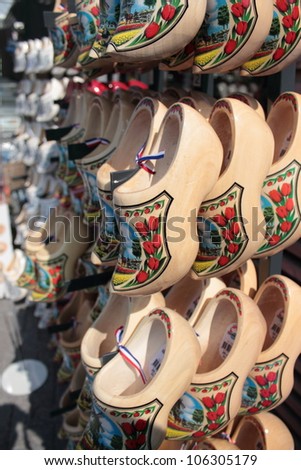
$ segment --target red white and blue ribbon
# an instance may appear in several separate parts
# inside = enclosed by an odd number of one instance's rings
[[[123,335],[124,329],[123,325],[115,331],[115,335],[119,352],[124,360],[134,368],[137,370],[144,384],[146,384],[147,380],[145,374],[141,365],[139,361],[128,349],[128,348],[121,344],[121,340]]]
[[[135,160],[139,167],[151,174],[155,174],[157,172],[147,165],[148,164],[142,163],[153,160],[158,160],[164,158],[165,154],[165,151],[158,152],[157,154],[147,155],[145,156],[143,155],[146,145],[145,143],[140,149],[137,154]]]

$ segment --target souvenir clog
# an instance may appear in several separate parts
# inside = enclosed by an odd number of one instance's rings
[[[273,14],[269,29],[260,48],[257,49],[252,57],[247,60],[241,67],[241,76],[266,76],[280,72],[294,62],[300,56],[301,50],[301,40],[300,14],[301,4],[300,0],[273,0]]]
[[[268,125],[256,111],[246,104],[234,98],[226,98],[216,101],[209,122],[219,137],[223,145],[224,159],[219,178],[212,191],[204,198],[198,213],[198,221],[200,244],[198,255],[192,267],[191,273],[194,278],[222,276],[234,270],[255,254],[264,240],[264,232],[260,230],[262,223],[265,227],[264,215],[261,206],[261,195],[263,183],[272,163],[274,148],[274,140],[272,132]],[[255,176],[250,179],[250,173]]]
[[[237,289],[227,288],[219,292],[207,305],[200,318],[194,326],[202,351],[202,357],[197,370],[190,385],[182,396],[170,411],[166,438],[171,440],[184,439],[201,440],[222,430],[229,422],[235,418],[240,408],[241,396],[245,381],[261,350],[266,335],[266,324],[260,310],[254,301]]]
[[[206,15],[196,38],[196,48],[194,60],[193,73],[222,73],[229,72],[239,67],[255,53],[260,47],[269,31],[273,12],[273,0],[267,0],[263,2],[259,0],[243,0],[238,2],[235,0],[207,0]]]
[[[275,142],[275,150],[273,162],[264,181],[262,190],[261,203],[266,223],[265,232],[265,238],[254,257],[259,258],[273,255],[283,250],[297,241],[301,235],[301,214],[300,210],[301,200],[301,184],[300,179],[301,157],[299,139],[301,128],[301,95],[293,91],[281,94],[273,104],[267,118],[267,122],[273,133]]]
[[[112,279],[112,290],[121,295],[146,295],[163,290],[173,285],[186,275],[192,265],[198,251],[198,242],[196,234],[197,212],[201,202],[216,184],[221,166],[222,154],[221,142],[213,128],[201,114],[189,106],[182,103],[176,103],[168,109],[160,128],[150,156],[138,158],[138,163],[141,167],[134,176],[114,190],[113,197],[114,208],[120,223],[120,232],[123,239],[120,247],[118,260]]]
[[[111,294],[106,305],[99,316],[85,334],[82,340],[81,347],[81,359],[86,371],[90,384],[92,384],[94,378],[102,366],[103,362],[102,356],[117,351],[117,346],[115,333],[118,328],[123,327],[123,332],[122,341],[126,342],[134,331],[138,324],[150,311],[156,307],[164,307],[165,303],[163,295],[160,292],[149,296],[133,298],[119,296],[116,294]]]
[[[270,412],[263,412],[253,416],[244,416],[239,422],[231,437],[237,447],[243,450],[294,450],[295,446],[293,437],[290,431],[284,422],[276,415]]]
[[[111,176],[113,172],[120,171],[133,170],[137,167],[136,158],[137,155],[148,155],[154,140],[156,136],[167,109],[160,101],[146,97],[139,102],[132,114],[131,118],[122,138],[115,152],[111,154],[110,158],[100,167],[97,173],[97,184],[102,216],[99,232],[99,237],[93,251],[94,255],[94,262],[99,264],[112,265],[116,264],[118,258],[119,240],[119,233],[113,207],[113,192],[111,188]]]
[[[301,293],[300,286],[285,276],[276,275],[270,277],[261,285],[254,298],[267,324],[267,331],[262,350],[254,364],[250,373],[244,384],[239,415],[250,415],[272,410],[286,399],[292,390],[294,383],[294,369],[295,363],[301,351],[300,344],[296,336],[301,320],[299,305]]]
[[[169,0],[168,2],[160,0],[149,2],[143,6],[136,0],[130,3],[125,0],[121,0],[120,5],[120,15],[117,27],[111,38],[106,50],[110,55],[118,61],[131,62],[154,60],[160,60],[173,55],[193,40],[197,33],[204,19],[206,6],[206,2],[197,2],[191,3],[186,0]]]
[[[128,341],[123,344],[119,344],[119,353],[104,366],[97,374],[93,383],[93,401],[94,411],[77,449],[128,449],[135,450],[158,449],[165,438],[168,414],[170,409],[186,388],[190,382],[201,356],[200,346],[194,331],[185,319],[171,310],[164,308],[159,308],[152,311],[141,321]]]

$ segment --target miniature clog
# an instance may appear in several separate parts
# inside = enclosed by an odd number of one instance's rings
[[[159,308],[150,312],[139,324],[130,338],[124,345],[119,344],[119,353],[113,358],[98,372],[93,383],[93,401],[94,411],[77,449],[127,449],[136,450],[158,449],[165,438],[168,414],[170,409],[187,387],[197,367],[201,354],[199,343],[194,331],[185,319],[171,310],[164,308]]]
[[[223,145],[224,159],[220,176],[212,191],[208,193],[202,203],[198,213],[198,219],[200,246],[197,257],[192,267],[191,273],[193,278],[222,276],[234,270],[255,254],[264,239],[264,233],[261,229],[261,224],[266,225],[261,205],[261,195],[263,183],[272,163],[274,148],[274,140],[272,132],[268,125],[256,111],[246,104],[234,98],[226,98],[216,101],[209,122],[218,135]],[[250,173],[255,176],[250,179]]]
[[[138,162],[141,167],[134,176],[114,190],[113,203],[119,222],[122,241],[120,247],[118,260],[112,279],[112,291],[122,295],[146,295],[163,290],[173,285],[186,275],[192,265],[198,250],[198,241],[196,232],[197,212],[201,202],[216,184],[221,165],[222,155],[222,145],[213,128],[201,114],[189,106],[182,103],[176,103],[169,108],[162,123],[150,155],[139,157]],[[177,229],[173,226],[177,223],[181,224]]]
[[[245,381],[262,348],[266,332],[266,323],[256,303],[245,294],[234,288],[226,288],[219,292],[207,305],[200,318],[194,326],[202,351],[202,356],[197,370],[189,386],[186,391],[170,411],[166,439],[201,440],[222,430],[229,422],[235,418],[240,408],[241,396]]]

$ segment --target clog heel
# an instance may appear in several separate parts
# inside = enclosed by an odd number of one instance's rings
[[[301,289],[299,285],[285,276],[276,275],[270,277],[261,285],[254,298],[267,324],[267,331],[262,350],[258,356],[244,385],[239,415],[250,415],[272,410],[286,399],[292,390],[294,383],[294,369],[295,363],[301,351],[300,342],[295,333],[301,326],[300,304],[301,300]]]
[[[121,295],[146,295],[163,290],[173,285],[186,275],[192,265],[198,251],[197,226],[197,212],[202,201],[216,183],[221,166],[222,156],[222,145],[213,128],[201,114],[184,103],[176,103],[169,108],[165,116],[150,154],[137,159],[141,167],[134,176],[114,190],[113,199],[114,207],[120,221],[120,232],[123,242],[120,247],[118,260],[112,279],[112,290]],[[177,220],[181,223],[179,230],[173,226]]]
[[[259,309],[254,301],[237,289],[226,288],[219,292],[207,305],[198,321],[194,326],[203,354],[197,370],[190,385],[182,396],[172,408],[169,415],[166,438],[172,440],[186,440],[193,439],[197,441],[213,435],[219,432],[229,424],[236,416],[240,408],[241,396],[245,381],[261,350],[266,332],[266,323]]]
[[[200,244],[199,251],[191,270],[192,278],[221,276],[234,270],[254,255],[264,239],[264,233],[256,228],[265,223],[261,202],[262,185],[271,165],[274,151],[274,140],[272,132],[268,125],[256,111],[246,104],[234,98],[227,98],[216,101],[209,122],[218,135],[223,145],[224,159],[220,176],[212,191],[207,194],[201,205],[198,215],[198,220]],[[256,175],[251,179],[250,174]]]
[[[151,311],[139,324],[127,343],[123,345],[119,344],[119,353],[101,369],[95,378],[93,385],[93,392],[94,412],[81,441],[81,448],[108,449],[120,449],[135,450],[158,449],[165,438],[169,410],[185,390],[190,382],[201,356],[200,346],[194,331],[184,318],[171,310],[164,308]]]
[[[99,232],[99,237],[93,251],[94,256],[93,259],[96,264],[115,265],[117,261],[120,239],[113,206],[113,194],[111,186],[111,177],[112,172],[132,170],[137,168],[136,155],[148,155],[156,135],[167,110],[167,108],[158,100],[147,97],[140,100],[132,114],[127,128],[116,150],[104,164],[99,169],[97,173],[97,178],[98,194],[102,211],[102,217]]]

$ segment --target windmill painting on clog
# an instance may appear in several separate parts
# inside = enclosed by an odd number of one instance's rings
[[[199,209],[198,216],[198,223],[200,242],[199,251],[191,270],[192,278],[221,276],[235,270],[255,254],[264,240],[264,232],[258,230],[256,223],[265,225],[264,215],[261,208],[261,195],[263,182],[271,166],[274,150],[274,141],[271,129],[259,113],[248,105],[234,98],[227,98],[216,101],[209,122],[217,133],[222,143],[224,152],[224,160],[219,178],[211,193],[207,194]],[[250,174],[254,175],[251,179]]]
[[[261,202],[266,222],[265,239],[254,257],[259,258],[276,254],[296,242],[301,237],[301,186],[300,175],[301,161],[300,142],[301,122],[301,95],[294,92],[286,92],[281,94],[273,104],[267,118],[267,122],[273,133],[275,142],[275,152],[273,162],[263,184]]]
[[[97,32],[100,24],[100,10],[99,6],[100,2],[96,0],[76,0],[76,14],[78,21],[78,27],[74,36],[79,49],[78,64],[81,66],[85,66],[89,61],[89,54],[92,46],[96,37]]]
[[[116,29],[107,47],[107,53],[119,61],[132,62],[152,60],[159,60],[171,56],[187,45],[196,35],[201,25],[204,18],[206,6],[206,1],[189,2],[188,0],[146,0],[143,2],[136,0],[121,0],[120,5],[120,18]]]
[[[196,50],[194,60],[193,73],[222,73],[232,71],[238,67],[258,50],[268,33],[272,18],[273,6],[273,0],[265,0],[264,2],[259,0],[207,0],[207,6],[205,19],[198,33],[195,43]]]
[[[301,0],[273,0],[273,17],[271,22],[269,31],[261,46],[252,57],[241,66],[241,76],[268,76],[279,72],[294,62],[301,55],[301,21],[300,17],[301,11]]]

